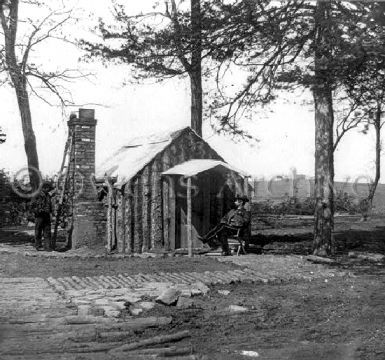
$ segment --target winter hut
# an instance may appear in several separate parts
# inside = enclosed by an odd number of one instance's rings
[[[190,128],[187,127],[174,132],[133,139],[130,143],[122,147],[97,168],[97,179],[109,178],[113,181],[114,204],[113,219],[110,223],[113,228],[113,243],[119,252],[138,253],[156,249],[171,250],[179,248],[187,248],[189,243],[196,248],[202,245],[197,238],[198,234],[202,235],[222,217],[225,212],[229,210],[236,192],[243,192],[246,177],[242,172],[229,165],[214,149]]]

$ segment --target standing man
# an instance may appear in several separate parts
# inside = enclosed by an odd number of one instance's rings
[[[359,205],[360,210],[362,217],[360,220],[361,222],[363,221],[367,221],[368,219],[370,208],[370,201],[368,198],[364,198],[360,200]]]
[[[39,251],[43,250],[48,251],[52,251],[51,244],[51,221],[52,205],[52,201],[50,193],[51,186],[49,182],[44,182],[42,188],[41,192],[33,199],[32,204],[32,208],[34,212],[35,218],[35,248]],[[42,244],[42,234],[45,241]]]
[[[202,237],[197,237],[204,243],[208,243],[212,247],[216,247],[220,245],[222,248],[222,255],[227,256],[231,255],[231,253],[228,242],[228,238],[232,235],[236,235],[240,231],[247,231],[250,220],[250,212],[245,209],[245,204],[250,200],[245,196],[237,195],[235,199],[235,209],[230,210],[221,220],[219,224]]]

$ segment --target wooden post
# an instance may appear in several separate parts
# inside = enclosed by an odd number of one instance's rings
[[[113,226],[113,187],[109,178],[107,176],[105,179],[108,188],[107,201],[108,208],[107,211],[107,253],[111,253],[112,247],[113,235],[114,231]]]
[[[200,189],[203,205],[203,216],[202,229],[202,233],[198,235],[203,235],[207,233],[210,229],[210,220],[211,216],[210,212],[211,186],[211,177],[210,175],[208,176],[204,176],[202,189]]]
[[[126,197],[124,193],[124,191],[123,190],[120,196],[121,196],[121,221],[120,228],[121,236],[120,234],[121,240],[121,247],[120,252],[125,253],[126,249],[126,225],[125,227],[126,221]]]
[[[163,246],[163,231],[162,208],[161,180],[161,165],[159,159],[155,159],[153,162],[151,172],[151,247],[152,249],[156,248],[161,249]]]
[[[244,196],[248,197],[249,199],[249,189],[248,176],[245,176],[244,179],[244,188],[243,193],[244,191]]]
[[[130,180],[128,184],[126,186],[127,195],[126,218],[126,229],[127,243],[126,250],[129,254],[133,254],[134,252],[134,230],[135,222],[134,199],[134,184],[133,180]]]
[[[187,236],[188,252],[188,256],[191,257],[193,256],[192,237],[192,227],[191,223],[192,219],[192,209],[191,188],[191,177],[188,177],[187,182]]]
[[[250,197],[249,196],[249,187],[248,176],[245,176],[244,179],[244,196],[246,196],[251,201]],[[247,211],[250,211],[250,202],[246,203],[245,207]]]
[[[142,193],[141,197],[142,205],[142,224],[143,222],[142,231],[143,241],[142,248],[142,252],[148,252],[151,246],[151,241],[150,237],[151,229],[151,191],[150,187],[151,183],[150,178],[150,166],[146,166],[143,172],[142,179]]]
[[[142,248],[143,242],[142,244],[143,236],[142,231],[143,225],[142,210],[143,204],[141,184],[142,178],[142,174],[139,174],[134,181],[134,239],[134,253],[142,253]]]
[[[122,252],[122,247],[123,231],[122,233],[123,227],[122,225],[123,221],[122,200],[122,198],[121,191],[117,191],[116,194],[116,236],[117,242],[116,246],[118,253]]]
[[[169,238],[170,248],[171,250],[175,250],[176,242],[176,198],[175,179],[173,176],[169,176],[169,202],[170,200],[169,207],[170,222],[169,233]]]
[[[170,249],[170,222],[169,201],[169,196],[170,198],[169,190],[169,186],[168,179],[166,178],[162,178],[161,183],[162,181],[162,195],[163,217],[163,229],[164,249],[167,251],[171,250]]]

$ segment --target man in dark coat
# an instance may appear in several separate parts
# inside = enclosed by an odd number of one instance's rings
[[[370,208],[370,203],[369,199],[365,198],[364,198],[360,200],[359,205],[360,211],[362,215],[362,217],[360,221],[367,221],[368,219]]]
[[[51,221],[52,205],[52,201],[50,193],[51,187],[50,183],[45,182],[42,187],[41,192],[33,199],[32,204],[32,208],[34,212],[35,218],[35,246],[38,251],[44,250],[51,251]],[[42,240],[42,235],[44,239],[44,245],[43,247]]]
[[[203,243],[207,243],[212,248],[220,246],[222,247],[222,255],[227,256],[231,255],[231,253],[228,242],[228,238],[232,236],[237,235],[239,231],[247,231],[250,220],[250,212],[245,209],[245,204],[250,200],[244,196],[237,195],[235,199],[235,208],[230,210],[221,220],[221,221],[217,226],[212,229],[205,235],[199,238]]]

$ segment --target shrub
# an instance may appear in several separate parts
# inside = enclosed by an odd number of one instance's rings
[[[23,193],[22,186],[17,180],[12,180],[9,174],[5,171],[0,169],[0,226],[15,225],[24,225],[35,218],[30,208],[30,199],[18,195],[13,189],[18,189],[20,193]],[[55,182],[51,179],[46,177],[45,181],[49,181],[52,185]]]
[[[312,196],[305,199],[299,199],[294,197],[290,198],[288,197],[279,201],[273,201],[268,199],[260,202],[254,203],[252,206],[253,213],[260,214],[285,215],[313,215],[315,207],[315,200]],[[360,213],[359,205],[353,196],[339,191],[335,198],[335,212],[347,212],[350,214],[355,214]]]

